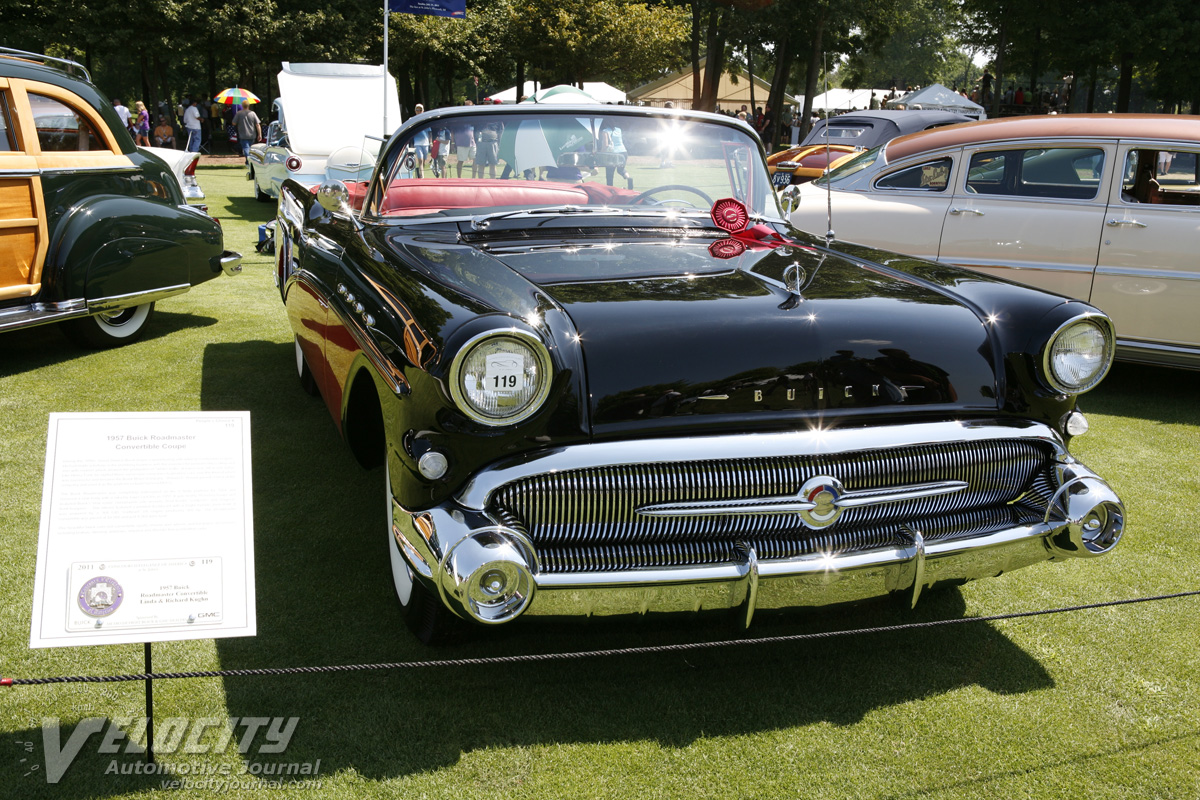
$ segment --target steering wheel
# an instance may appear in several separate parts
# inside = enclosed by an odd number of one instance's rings
[[[655,194],[668,191],[679,190],[692,193],[700,197],[707,206],[711,207],[714,201],[704,192],[691,186],[675,184],[656,187],[643,192],[631,200],[629,204],[643,204],[652,199]],[[685,199],[679,198],[670,198],[659,202],[658,204],[677,202],[686,204],[689,208],[699,208]]]

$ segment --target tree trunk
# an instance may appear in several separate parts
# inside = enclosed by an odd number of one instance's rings
[[[995,84],[992,107],[989,113],[994,118],[999,116],[1004,91],[1003,87],[1005,60],[1005,52],[1007,45],[1007,31],[1004,17],[1002,17],[998,33],[998,43],[995,61],[996,69]]]
[[[826,22],[823,16],[818,18],[812,29],[812,34],[805,86],[804,107],[802,113],[800,139],[803,140],[811,128],[811,118],[814,98],[816,93],[821,66],[823,32]]]
[[[692,0],[691,4],[692,16],[692,23],[690,41],[690,53],[691,57],[693,90],[692,109],[699,108],[701,103],[702,87],[700,64],[700,19],[699,0]]]
[[[752,54],[752,46],[747,46],[746,53],[748,78],[749,82],[750,112],[751,123],[753,127],[757,120],[757,109],[755,97],[755,87]]]
[[[519,58],[516,63],[516,91],[515,102],[520,102],[524,93],[524,85],[526,81],[525,74],[525,62]]]
[[[783,100],[790,77],[792,62],[790,48],[790,28],[784,28],[782,36],[775,44],[776,61],[775,70],[768,99],[768,105],[774,113],[769,128],[765,133],[768,144],[768,152],[773,152],[780,147],[780,133],[783,127]]]
[[[1095,109],[1095,100],[1098,75],[1098,68],[1096,64],[1093,64],[1090,71],[1088,92],[1086,106],[1086,113],[1093,113]]]
[[[1134,57],[1132,52],[1122,52],[1120,60],[1120,74],[1118,86],[1117,113],[1128,113],[1130,104],[1132,83],[1132,70]]]
[[[701,98],[698,110],[711,111],[715,110],[721,75],[724,71],[726,34],[724,24],[726,11],[722,8],[714,8],[710,13],[707,41],[707,52]]]

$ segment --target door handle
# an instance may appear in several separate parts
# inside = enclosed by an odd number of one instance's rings
[[[963,208],[953,207],[949,209],[949,214],[953,215],[968,214],[972,214],[978,216],[984,216],[986,213],[973,208]]]
[[[1113,227],[1125,225],[1130,225],[1142,228],[1147,228],[1146,224],[1136,220],[1130,219],[1114,219],[1116,218],[1107,220],[1107,225]]]

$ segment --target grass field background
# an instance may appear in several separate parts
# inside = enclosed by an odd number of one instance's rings
[[[1038,618],[809,642],[519,665],[414,669],[363,674],[161,681],[155,685],[155,717],[301,717],[283,762],[320,762],[321,790],[286,784],[268,796],[459,798],[1200,798],[1200,598],[1190,598]],[[293,367],[291,335],[271,277],[273,260],[253,253],[258,225],[272,217],[273,207],[256,202],[239,166],[200,169],[211,212],[222,219],[228,246],[247,254],[243,276],[215,280],[161,304],[146,340],[104,353],[77,350],[53,325],[3,335],[0,345],[0,424],[3,428],[0,505],[0,676],[140,673],[140,645],[29,650],[28,639],[48,417],[54,411],[250,410],[252,418],[258,631],[254,638],[155,644],[155,670],[174,671],[423,660],[718,640],[740,635],[724,621],[527,625],[431,652],[407,634],[392,595],[386,551],[381,470],[366,473],[352,461],[322,403],[300,391]],[[1004,613],[1200,589],[1200,373],[1118,365],[1102,387],[1083,399],[1093,430],[1074,444],[1075,454],[1111,482],[1126,502],[1130,521],[1124,542],[1105,559],[1042,565],[925,597],[914,613],[885,602],[829,612],[758,615],[751,635],[767,636]],[[30,769],[42,755],[42,718],[61,718],[65,737],[81,718],[141,716],[143,685],[125,684],[0,688],[0,797],[134,798],[159,793],[162,777],[106,775],[111,763],[133,764],[138,756],[99,754],[94,737],[57,786]],[[238,770],[247,760],[231,750],[223,754],[159,754],[173,776],[207,763]],[[172,796],[211,796],[206,790],[183,790]]]

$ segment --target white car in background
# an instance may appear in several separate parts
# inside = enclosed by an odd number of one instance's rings
[[[280,95],[273,103],[274,121],[267,126],[266,142],[253,145],[249,154],[248,179],[253,180],[255,197],[263,202],[275,199],[284,180],[291,179],[307,186],[316,186],[329,177],[352,181],[366,181],[370,176],[381,144],[402,122],[395,79],[380,66],[353,64],[284,62],[278,76]]]
[[[139,147],[142,151],[150,153],[162,159],[172,170],[179,182],[185,198],[189,201],[205,199],[205,195],[195,176],[195,170],[201,154],[187,151],[168,148],[154,147]]]
[[[789,219],[799,229],[821,236],[831,227],[839,241],[860,243],[983,272],[1089,302],[1109,315],[1117,327],[1117,359],[1200,369],[1200,264],[1196,257],[1200,231],[1200,118],[1168,115],[1064,115],[1009,118],[948,127],[900,137],[841,164],[825,178],[785,190],[785,206],[799,200]]]

